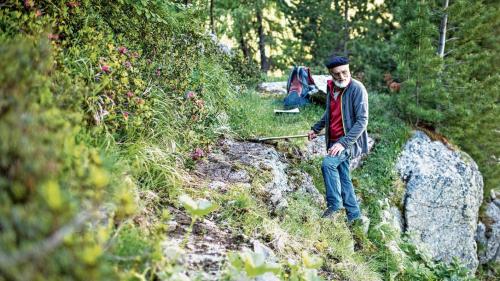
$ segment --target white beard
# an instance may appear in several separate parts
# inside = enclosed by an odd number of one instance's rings
[[[349,85],[350,79],[346,81],[343,83],[338,82],[338,81],[333,79],[334,84],[338,87],[340,88],[344,88],[347,87],[348,83]]]

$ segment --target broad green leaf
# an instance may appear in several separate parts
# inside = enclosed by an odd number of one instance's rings
[[[196,201],[187,195],[182,195],[178,198],[182,205],[191,216],[196,217],[202,217],[208,214],[214,210],[215,210],[216,206],[216,205],[205,199],[196,200]]]
[[[243,260],[244,266],[246,272],[249,277],[255,277],[264,274],[268,272],[276,274],[280,272],[280,267],[278,264],[270,262],[266,262],[263,254],[261,253],[249,252],[245,252],[240,254],[241,259]]]

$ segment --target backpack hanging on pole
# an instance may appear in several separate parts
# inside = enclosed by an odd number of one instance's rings
[[[290,109],[299,107],[304,106],[310,103],[309,95],[317,92],[318,89],[311,75],[308,67],[300,66],[294,66],[289,76],[287,84],[287,95],[284,100],[284,105],[285,109]]]

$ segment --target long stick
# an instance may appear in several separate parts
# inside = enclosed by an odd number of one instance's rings
[[[247,141],[261,142],[271,140],[288,139],[293,138],[297,138],[308,137],[308,135],[306,134],[302,134],[300,135],[280,136],[274,137],[266,137],[255,139],[248,139]],[[325,134],[323,133],[319,134],[316,136],[321,136]]]

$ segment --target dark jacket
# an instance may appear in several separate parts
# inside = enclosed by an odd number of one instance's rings
[[[341,97],[341,101],[342,119],[344,131],[344,136],[338,140],[346,149],[350,149],[351,157],[355,157],[368,152],[368,137],[367,133],[368,115],[368,95],[364,85],[360,82],[351,78],[352,79],[350,84]],[[327,87],[327,91],[326,110],[322,117],[311,129],[317,133],[318,133],[324,128],[326,128],[325,137],[327,149],[330,144],[329,134],[330,116],[330,102],[331,92],[330,87]]]

